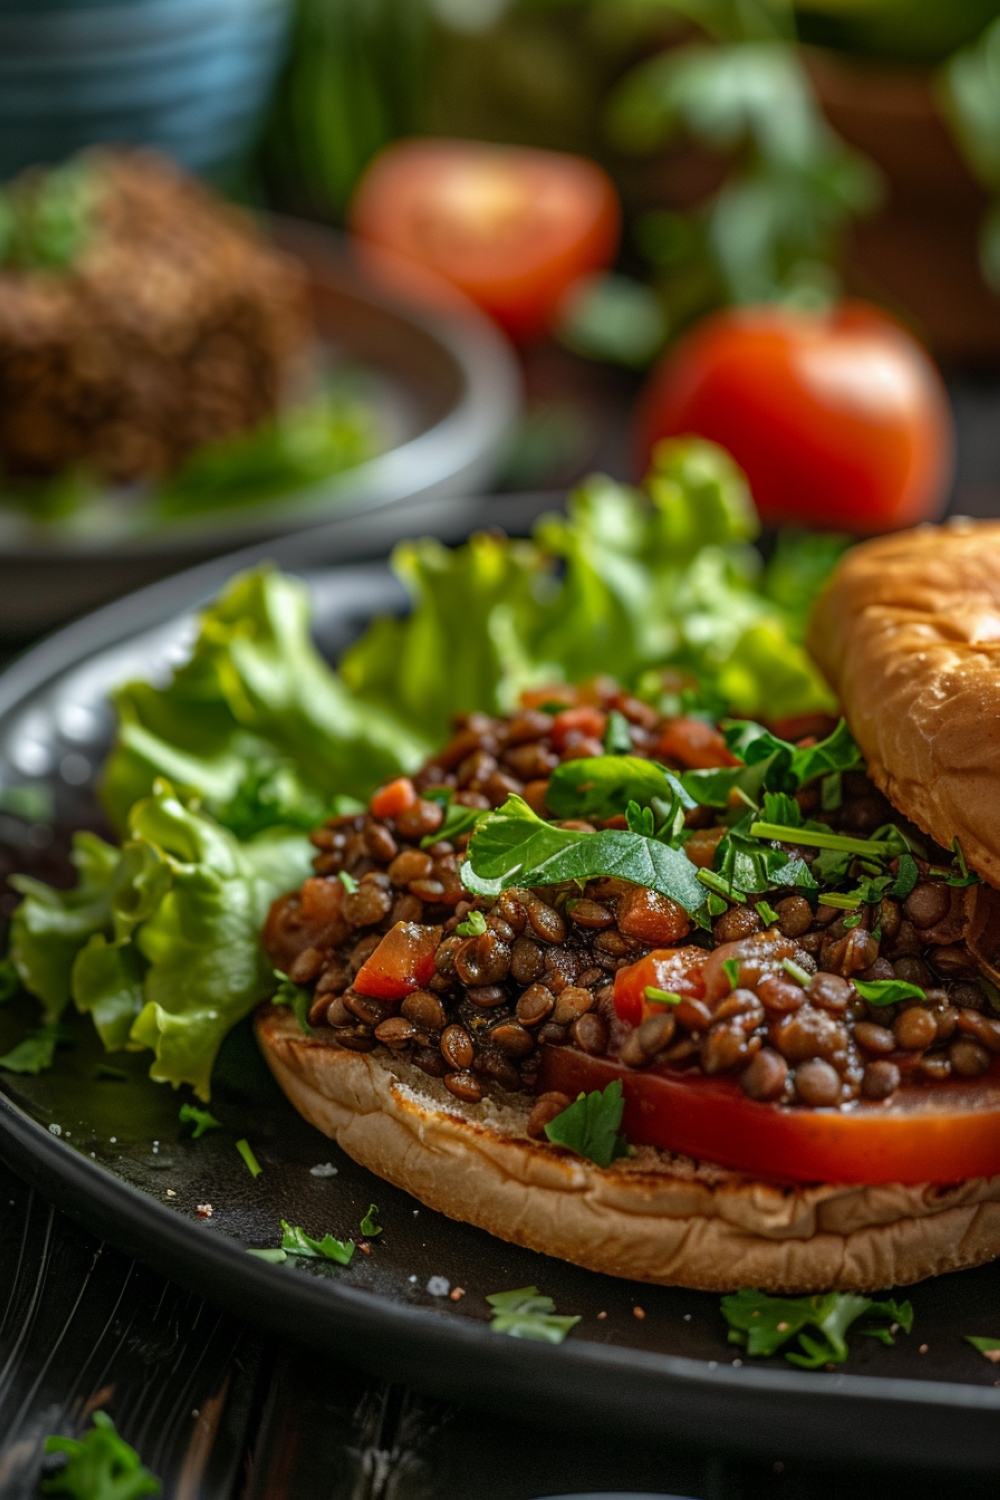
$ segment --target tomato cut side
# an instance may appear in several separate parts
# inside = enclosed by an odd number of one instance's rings
[[[544,332],[564,291],[580,277],[608,266],[616,255],[621,213],[614,187],[602,169],[581,157],[540,150],[450,139],[416,139],[393,144],[376,157],[359,184],[349,211],[350,228],[362,239],[387,248],[456,285],[519,340]]]
[[[389,1002],[398,1002],[414,991],[427,985],[435,973],[435,956],[442,937],[442,928],[399,922],[389,931],[355,976],[353,987],[358,993]]]
[[[734,1078],[656,1067],[638,1072],[608,1058],[593,1058],[571,1047],[544,1046],[538,1091],[558,1090],[572,1097],[621,1081],[626,1102],[622,1129],[630,1144],[656,1146],[774,1182],[876,1184],[951,1183],[1000,1174],[1000,1062],[984,1077],[901,1087],[886,1104],[861,1101],[844,1110],[818,1110],[761,1103],[748,1098]]]

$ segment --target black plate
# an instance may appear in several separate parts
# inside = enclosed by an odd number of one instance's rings
[[[125,1079],[94,1081],[100,1052],[89,1026],[80,1024],[77,1046],[37,1079],[3,1074],[0,1097],[0,1154],[40,1191],[110,1241],[233,1311],[419,1388],[481,1406],[707,1444],[852,1459],[992,1467],[1000,1457],[1000,1372],[965,1344],[963,1334],[1000,1335],[1000,1267],[940,1278],[914,1290],[915,1331],[892,1349],[859,1337],[848,1365],[834,1373],[802,1373],[779,1360],[749,1364],[733,1357],[715,1296],[613,1280],[513,1247],[431,1212],[361,1169],[296,1115],[273,1086],[245,1028],[232,1036],[213,1109],[227,1127],[196,1142],[179,1138],[176,1094],[147,1081],[145,1056],[115,1055]],[[264,554],[258,549],[178,577],[109,607],[32,651],[0,679],[0,782],[36,777],[52,786],[60,809],[55,833],[2,819],[0,833],[22,844],[12,863],[57,869],[64,852],[62,828],[100,820],[90,787],[111,727],[104,695],[111,681],[167,663],[189,636],[191,611],[237,566]],[[332,657],[373,613],[401,606],[401,589],[381,564],[319,570],[315,536],[308,543],[319,642]],[[246,1254],[246,1246],[275,1245],[282,1216],[316,1234],[357,1235],[361,1216],[377,1202],[385,1232],[346,1269],[268,1265]],[[534,1283],[582,1321],[561,1348],[527,1343],[490,1333],[486,1294]],[[504,520],[515,529],[539,510],[539,500],[469,502],[464,521]],[[9,1005],[0,1012],[0,1051],[11,1044],[24,1019]],[[247,1135],[265,1171],[252,1181],[233,1143]],[[433,1277],[465,1292],[458,1302],[427,1291]],[[294,565],[296,541],[268,550]],[[414,530],[436,519],[427,509],[416,514]]]

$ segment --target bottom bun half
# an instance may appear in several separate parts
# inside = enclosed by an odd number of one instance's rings
[[[751,1287],[785,1295],[831,1290],[873,1291],[976,1265],[1000,1255],[1000,1176],[953,1185],[783,1186],[756,1181],[714,1166],[647,1147],[603,1170],[559,1147],[529,1139],[525,1129],[530,1106],[511,1095],[466,1106],[410,1064],[383,1053],[355,1053],[304,1034],[290,1012],[267,1006],[257,1016],[257,1038],[278,1084],[301,1115],[361,1164],[433,1209],[514,1243],[613,1276],[720,1293]]]

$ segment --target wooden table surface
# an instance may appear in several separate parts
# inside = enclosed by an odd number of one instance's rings
[[[936,1500],[959,1492],[965,1500],[996,1499],[996,1480],[961,1474],[962,1454],[942,1454],[945,1473],[857,1470],[787,1460],[753,1461],[727,1451],[725,1431],[714,1453],[641,1446],[633,1440],[546,1428],[543,1414],[526,1412],[524,1423],[450,1407],[244,1326],[98,1240],[38,1197],[0,1163],[0,1498],[14,1500],[36,1495],[46,1434],[81,1432],[94,1409],[106,1409],[160,1480],[167,1500],[526,1500],[578,1492],[627,1491],[735,1500],[880,1500],[905,1490],[908,1500]],[[1000,400],[995,383],[969,380],[954,383],[960,438],[960,467],[953,510],[972,514],[1000,514]]]

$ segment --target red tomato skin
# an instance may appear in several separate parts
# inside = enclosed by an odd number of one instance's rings
[[[353,987],[359,993],[391,1003],[397,1003],[416,990],[425,987],[435,975],[435,955],[442,938],[442,928],[399,922],[389,931],[355,976]]]
[[[656,442],[668,436],[699,435],[725,447],[746,473],[760,514],[765,523],[795,523],[865,534],[904,528],[941,515],[953,470],[954,426],[946,391],[931,358],[904,328],[879,310],[861,302],[845,302],[829,313],[804,313],[768,306],[728,310],[706,319],[672,349],[655,370],[639,402],[635,444],[641,464],[647,467]]]
[[[347,217],[352,233],[418,263],[455,285],[520,342],[544,333],[565,290],[580,277],[608,267],[616,256],[620,235],[621,211],[615,187],[600,167],[582,157],[524,147],[500,146],[470,140],[411,139],[390,145],[373,160],[356,189]]]
[[[687,946],[654,950],[639,961],[616,972],[614,983],[614,1002],[616,1013],[622,1021],[634,1026],[650,1015],[662,1013],[662,1006],[646,1001],[644,991],[647,986],[699,999],[705,995],[704,969],[709,954],[699,946]]]
[[[859,1103],[846,1111],[791,1108],[749,1100],[735,1078],[661,1069],[632,1070],[608,1058],[593,1058],[572,1047],[544,1047],[537,1092],[555,1090],[575,1097],[581,1091],[601,1090],[617,1078],[623,1085],[625,1105],[622,1129],[628,1142],[670,1150],[772,1182],[875,1184],[952,1183],[1000,1174],[1000,1061],[985,1078],[903,1087],[892,1104]]]

